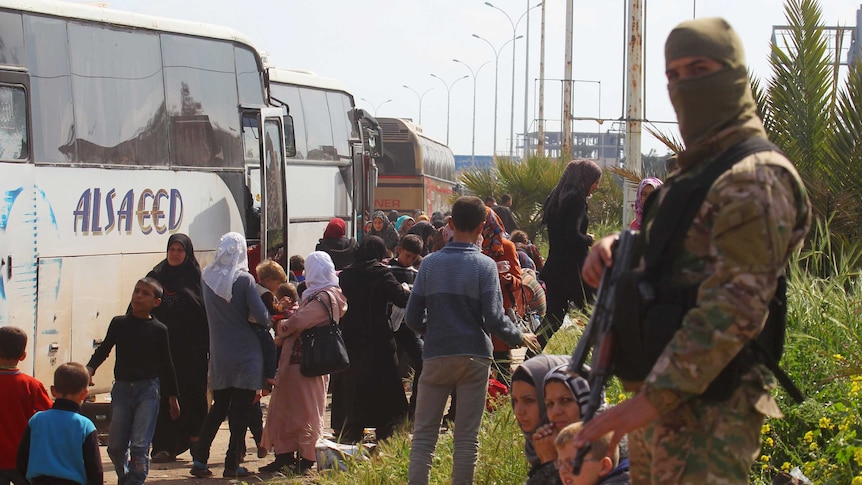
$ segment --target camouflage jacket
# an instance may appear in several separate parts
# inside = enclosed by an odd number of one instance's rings
[[[791,254],[800,248],[810,224],[810,205],[804,185],[794,167],[782,154],[770,151],[750,154],[720,176],[711,187],[683,241],[681,252],[673,258],[672,283],[680,286],[698,285],[697,306],[686,313],[681,326],[666,347],[640,389],[661,414],[671,411],[685,401],[701,394],[750,339],[757,337],[765,322],[769,302]],[[681,167],[670,179],[694,176],[732,144],[752,136],[765,136],[760,120],[755,119],[724,131],[711,140],[712,155]],[[768,392],[773,380],[765,369],[756,366],[743,377],[743,384],[752,390],[749,394],[752,404],[765,415],[780,416],[780,412]],[[660,205],[666,192],[659,197]]]

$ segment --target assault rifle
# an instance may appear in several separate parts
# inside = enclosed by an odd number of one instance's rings
[[[631,269],[631,259],[638,233],[625,229],[613,246],[613,264],[603,270],[592,315],[584,331],[572,356],[568,370],[586,378],[590,385],[590,395],[586,411],[581,418],[584,423],[592,419],[602,404],[604,388],[613,372],[616,348],[616,341],[613,329],[613,319],[617,284],[622,274]],[[591,448],[589,444],[579,449],[573,463],[573,474],[579,474],[584,458]],[[590,368],[585,366],[587,355],[593,349]]]

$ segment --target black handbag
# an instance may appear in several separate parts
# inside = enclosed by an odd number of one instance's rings
[[[345,371],[350,365],[347,349],[340,330],[332,317],[331,300],[329,305],[323,303],[319,295],[313,297],[328,309],[329,317],[329,322],[304,330],[301,334],[302,355],[300,361],[300,371],[303,376],[308,377],[320,376]]]

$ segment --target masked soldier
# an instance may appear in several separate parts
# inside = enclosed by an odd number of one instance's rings
[[[665,46],[667,86],[686,148],[679,156],[677,171],[649,202],[640,240],[644,249],[639,268],[649,267],[650,248],[664,241],[671,249],[652,271],[658,301],[667,293],[689,295],[676,301],[671,297],[662,303],[677,305],[679,318],[656,353],[657,357],[642,381],[634,384],[635,396],[589,421],[575,442],[578,447],[614,431],[615,441],[628,432],[632,483],[677,484],[747,484],[749,471],[760,450],[760,434],[764,416],[782,416],[770,392],[775,378],[757,361],[746,361],[752,341],[757,339],[766,324],[770,304],[790,255],[799,248],[810,225],[810,206],[803,183],[792,164],[768,142],[752,96],[741,41],[729,24],[720,17],[683,22],[671,31]],[[686,207],[677,196],[694,180],[702,180],[711,167],[715,174],[692,209],[689,225],[675,232],[667,220]],[[604,267],[611,264],[613,235],[598,242],[585,261],[584,282],[597,287]],[[648,329],[666,329],[673,319],[666,314],[650,327],[650,312],[645,312],[643,341],[658,333]],[[761,148],[742,150],[738,147],[753,145]]]

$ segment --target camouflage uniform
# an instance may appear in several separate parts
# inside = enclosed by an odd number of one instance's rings
[[[761,152],[746,157],[718,178],[709,191],[685,237],[680,253],[673,256],[673,285],[699,285],[697,305],[685,315],[681,328],[672,338],[639,390],[661,414],[655,421],[629,435],[632,483],[747,484],[749,469],[759,453],[762,416],[780,417],[781,413],[768,391],[775,385],[767,369],[756,366],[743,376],[742,383],[726,401],[709,403],[697,397],[745,345],[761,331],[778,278],[787,264],[790,254],[799,248],[810,225],[810,206],[804,186],[796,171],[783,155],[776,152]],[[680,160],[680,169],[674,177],[689,177],[699,172],[722,152],[737,142],[752,136],[765,136],[760,120],[756,118],[717,134],[709,145],[711,154],[701,159]],[[667,193],[661,191],[659,205]],[[647,230],[653,221],[647,218]]]

